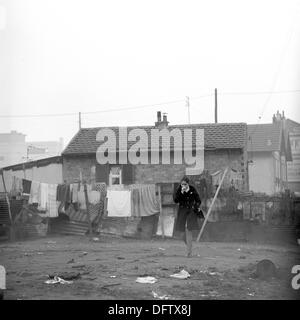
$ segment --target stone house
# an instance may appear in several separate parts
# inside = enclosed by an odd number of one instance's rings
[[[68,183],[80,179],[88,181],[104,182],[109,185],[118,184],[130,184],[177,183],[185,174],[194,175],[200,175],[203,169],[211,173],[230,167],[235,170],[240,179],[240,190],[248,191],[247,152],[247,125],[243,123],[223,123],[176,125],[170,125],[165,114],[161,120],[161,112],[158,112],[154,126],[140,126],[121,128],[115,127],[81,128],[62,152],[63,162],[63,180]],[[190,152],[190,158],[197,157],[197,151],[202,159],[198,171],[192,169],[190,163],[185,156],[182,163],[178,163],[175,159],[178,154],[183,154],[187,148]],[[150,159],[153,151],[159,155],[155,163],[151,162],[133,164],[129,160],[124,165],[124,159],[128,159],[130,153],[125,154],[129,149],[138,156]],[[108,160],[107,164],[100,164],[98,152],[105,144],[108,150],[115,148],[116,154],[113,162]],[[162,137],[153,149],[151,134],[157,128],[161,134],[163,129],[167,135]],[[170,163],[163,163],[163,157],[165,143],[169,137]],[[127,139],[133,131],[140,132],[146,140],[142,141],[141,136],[138,144],[137,139]],[[189,147],[178,147],[175,133],[179,134],[181,141],[186,142]],[[224,186],[230,186],[230,174],[224,180]],[[108,137],[104,138],[105,133],[114,135],[112,140],[108,142]],[[191,133],[186,140],[184,134]],[[198,136],[199,131],[202,138]]]
[[[273,123],[250,125],[248,125],[248,154],[249,164],[248,168],[249,172],[249,189],[254,192],[261,193],[265,193],[268,195],[273,195],[277,193],[283,192],[288,189],[287,170],[287,163],[292,160],[292,155],[290,141],[288,132],[285,131],[281,122],[273,118]]]

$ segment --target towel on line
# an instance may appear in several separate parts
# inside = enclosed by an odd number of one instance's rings
[[[131,215],[131,191],[127,190],[108,190],[107,193],[108,202],[107,205],[108,216],[111,217],[130,217]]]

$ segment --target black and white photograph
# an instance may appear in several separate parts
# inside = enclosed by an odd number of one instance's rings
[[[300,300],[300,4],[300,0],[159,0],[50,0],[0,0],[0,301],[33,300],[89,300],[106,301],[105,317],[119,319],[142,318],[192,317],[198,311],[192,302],[219,301]],[[134,301],[151,303],[146,307]]]

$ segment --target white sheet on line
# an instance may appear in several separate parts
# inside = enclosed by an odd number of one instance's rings
[[[131,191],[129,190],[108,190],[107,193],[108,202],[107,205],[108,216],[111,217],[130,217],[131,215]]]

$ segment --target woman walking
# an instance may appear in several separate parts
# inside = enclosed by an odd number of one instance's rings
[[[201,202],[200,196],[195,188],[189,184],[189,180],[187,176],[183,177],[177,190],[175,191],[173,196],[174,202],[179,204],[177,219],[175,227],[175,230],[183,233],[183,239],[187,247],[187,257],[191,257],[192,253],[192,245],[193,235],[192,230],[199,230],[198,218],[204,218],[202,212],[200,208]]]

